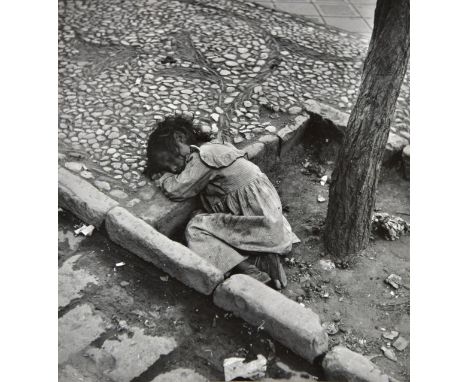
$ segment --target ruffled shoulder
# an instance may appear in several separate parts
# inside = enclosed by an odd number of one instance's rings
[[[206,143],[199,147],[199,151],[200,157],[203,163],[210,167],[215,168],[224,168],[230,165],[238,159],[246,156],[246,153],[236,148],[232,145],[228,143],[222,144],[220,143],[210,142]]]

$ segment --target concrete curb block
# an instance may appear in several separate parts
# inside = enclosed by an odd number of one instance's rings
[[[343,112],[331,106],[312,100],[306,100],[304,103],[304,107],[307,112],[320,115],[321,117],[329,120],[335,124],[340,130],[345,131],[350,117],[348,113]],[[391,161],[397,154],[401,153],[404,147],[409,144],[409,140],[390,131],[384,154],[383,162],[385,163]]]
[[[296,116],[294,120],[283,128],[279,130],[277,134],[282,141],[285,142],[291,140],[291,138],[295,137],[297,131],[309,118],[307,115],[303,114]]]
[[[320,115],[323,118],[329,119],[331,121],[337,126],[341,128],[346,128],[350,115],[335,108],[331,106],[309,99],[304,102],[304,107],[307,112]]]
[[[337,346],[327,353],[322,362],[322,366],[326,375],[327,379],[334,381],[365,382],[390,382],[391,380],[388,376],[382,373],[378,367],[367,358],[342,346]]]
[[[313,362],[315,358],[328,350],[328,337],[321,325],[319,316],[311,310],[305,308],[274,290],[248,276],[239,274],[230,277],[216,288],[213,298],[215,305],[225,310],[232,312],[254,326],[264,328],[271,336],[290,349],[310,362]]]
[[[88,182],[59,165],[58,174],[58,198],[60,206],[70,211],[88,224],[91,224],[97,227],[101,226],[108,212],[114,207],[120,204],[106,195],[93,186]]]
[[[199,208],[200,203],[195,197],[184,201],[177,202],[171,201],[164,196],[161,191],[157,190],[156,191],[151,200],[144,203],[140,203],[134,207],[129,209],[134,214],[155,228],[159,232],[167,236],[173,235],[183,224],[187,222],[192,211]]]
[[[114,207],[107,215],[105,223],[106,229],[112,241],[161,269],[184,284],[206,295],[211,294],[216,286],[224,280],[224,276],[222,272],[202,258],[180,243],[171,240],[140,219],[136,217],[122,207]]]

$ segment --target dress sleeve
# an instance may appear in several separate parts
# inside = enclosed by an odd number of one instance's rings
[[[165,196],[174,201],[181,201],[198,195],[208,184],[215,176],[215,171],[207,166],[201,161],[198,153],[193,153],[186,166],[180,174],[167,176],[163,175],[164,179],[160,182],[161,188]]]

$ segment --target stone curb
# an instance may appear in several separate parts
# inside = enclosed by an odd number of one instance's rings
[[[328,337],[321,325],[319,316],[311,310],[307,309],[276,291],[246,275],[239,274],[230,277],[216,288],[213,296],[214,304],[222,309],[232,312],[254,326],[262,328],[278,341],[305,359],[312,363],[316,357],[328,351]]]
[[[307,112],[321,116],[322,118],[327,119],[334,123],[343,133],[346,129],[350,115],[331,106],[312,100],[306,100],[304,103],[304,107]],[[383,162],[386,163],[390,161],[396,157],[396,155],[400,154],[405,146],[409,144],[409,140],[390,131],[384,154]]]
[[[88,182],[64,168],[59,166],[58,173],[58,183],[59,205],[73,213],[86,223],[99,227],[104,223],[112,241],[127,249],[131,252],[155,265],[186,285],[204,294],[210,295],[215,287],[224,280],[224,275],[216,268],[181,244],[173,241],[159,232],[141,219],[136,217],[122,207],[115,201],[100,191]]]
[[[310,118],[305,114],[302,114],[295,117],[294,121],[278,131],[278,135],[279,137],[284,143],[291,140],[293,137],[295,138],[299,128]]]
[[[249,159],[260,167],[263,171],[268,170],[274,166],[279,159],[281,155],[285,153],[298,139],[300,139],[309,119],[309,114],[303,113],[296,116],[293,121],[289,122],[286,126],[282,128],[275,134],[261,136],[258,141],[239,148],[247,153]]]
[[[382,373],[380,369],[366,357],[358,353],[352,351],[342,346],[336,346],[326,354],[322,362],[322,365],[326,378],[332,381],[368,382],[388,382],[395,381],[394,379]]]
[[[205,295],[214,294],[214,304],[234,313],[253,325],[262,326],[276,339],[310,362],[328,350],[328,336],[321,326],[319,316],[312,311],[303,307],[272,289],[245,275],[236,275],[224,282],[224,275],[215,267],[183,245],[171,240],[140,218],[135,216],[85,180],[59,166],[59,205],[75,214],[87,223],[99,227],[103,222],[112,241],[163,270],[186,285]],[[257,141],[243,148],[252,161],[263,168],[271,167],[285,150],[283,144],[299,138],[307,124],[308,114],[296,115],[294,120],[279,131],[277,135],[265,135]]]
[[[83,221],[96,227],[101,226],[108,212],[119,203],[106,195],[88,182],[59,165],[58,174],[58,198],[60,206],[70,211],[77,216]]]
[[[207,295],[211,294],[216,286],[225,279],[223,273],[211,264],[180,243],[171,240],[140,219],[136,217],[122,207],[115,207],[107,214],[105,226],[111,240],[145,260],[153,264],[181,282],[203,294]]]
[[[128,208],[131,212],[153,227],[159,232],[169,237],[178,231],[179,227],[188,222],[191,212],[199,208],[200,202],[194,198],[178,202],[171,201],[164,196],[161,191],[157,190],[150,201],[146,201],[138,204],[132,208]]]
[[[342,130],[346,129],[350,115],[335,108],[331,106],[309,99],[304,102],[304,107],[307,112],[320,115],[323,119],[328,119],[331,121]]]

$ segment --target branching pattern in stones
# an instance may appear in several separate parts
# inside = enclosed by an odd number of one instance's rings
[[[280,113],[295,114],[301,112],[304,100],[312,99],[329,104],[349,113],[357,97],[361,71],[368,41],[355,35],[313,23],[307,19],[279,12],[237,0],[69,0],[59,2],[59,143],[61,152],[85,160],[88,168],[80,171],[81,175],[118,199],[127,199],[130,193],[137,193],[148,185],[141,173],[145,164],[144,154],[147,138],[157,122],[172,114],[182,114],[193,119],[196,126],[206,133],[221,136],[236,143],[252,141],[265,134],[275,133],[274,120]],[[409,140],[409,73],[401,91],[392,131]]]

